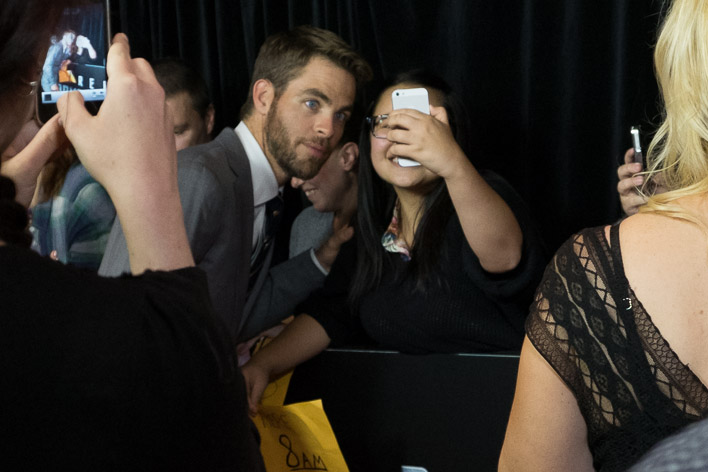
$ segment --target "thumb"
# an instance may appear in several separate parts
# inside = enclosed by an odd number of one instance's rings
[[[64,128],[66,135],[77,150],[81,147],[81,143],[85,136],[90,136],[89,126],[88,122],[92,117],[84,106],[84,100],[82,95],[78,92],[70,92],[60,97],[57,104],[60,123]]]
[[[26,168],[41,169],[47,161],[66,141],[66,137],[59,123],[59,116],[54,116],[41,127],[36,134],[23,150],[18,153],[15,158],[17,162],[24,161],[22,165]]]
[[[260,382],[255,382],[251,387],[248,393],[248,400],[250,415],[254,416],[258,414],[261,398],[265,389],[266,384],[262,386]]]

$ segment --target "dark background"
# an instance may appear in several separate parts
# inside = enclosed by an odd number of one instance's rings
[[[639,123],[647,133],[656,127],[658,95],[652,68],[652,50],[663,4],[662,0],[293,0],[112,0],[114,30],[128,33],[133,54],[148,59],[177,55],[200,68],[210,87],[217,114],[217,129],[238,124],[238,112],[247,94],[251,71],[259,47],[267,35],[301,24],[311,24],[337,32],[370,61],[377,79],[414,67],[428,67],[445,78],[465,97],[474,122],[475,165],[496,170],[510,181],[526,200],[552,250],[579,228],[612,222],[622,214],[616,191],[616,168],[625,150],[631,145],[629,126]]]

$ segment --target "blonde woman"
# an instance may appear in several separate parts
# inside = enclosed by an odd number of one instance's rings
[[[550,471],[625,470],[658,441],[708,414],[708,250],[708,2],[697,0],[675,0],[666,17],[655,50],[656,71],[665,104],[665,118],[648,151],[649,176],[658,176],[668,192],[651,197],[639,213],[612,227],[587,229],[574,236],[560,248],[547,268],[527,322],[527,334],[522,351],[516,393],[498,470]]]

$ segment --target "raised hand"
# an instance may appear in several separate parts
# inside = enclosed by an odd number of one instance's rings
[[[635,175],[642,171],[643,167],[641,163],[634,162],[634,149],[630,148],[625,152],[624,159],[624,164],[620,166],[617,170],[619,181],[617,185],[617,189],[623,210],[626,215],[630,216],[637,213],[640,206],[646,203],[647,197],[639,193],[637,189],[641,187],[645,179],[643,175]]]
[[[389,115],[389,125],[392,129],[388,134],[388,140],[393,143],[387,152],[387,156],[397,156],[415,160],[432,172],[442,177],[447,178],[454,175],[461,165],[465,165],[469,162],[455,139],[449,126],[446,110],[442,107],[430,106],[431,114],[425,114],[411,109],[394,110]]]
[[[173,126],[164,101],[164,91],[157,81],[149,64],[143,59],[131,59],[127,36],[117,34],[106,58],[108,79],[106,97],[97,116],[91,116],[83,105],[81,93],[73,92],[60,97],[58,105],[61,122],[81,161],[94,178],[106,188],[114,203],[125,232],[133,273],[140,273],[146,269],[167,270],[194,265],[187,241],[177,183],[176,149],[173,134]]]

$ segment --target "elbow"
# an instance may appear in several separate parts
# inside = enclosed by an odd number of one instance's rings
[[[496,250],[493,257],[489,257],[484,260],[480,259],[480,263],[483,269],[489,273],[500,274],[513,270],[521,263],[523,249],[520,241],[518,244],[509,244]]]

